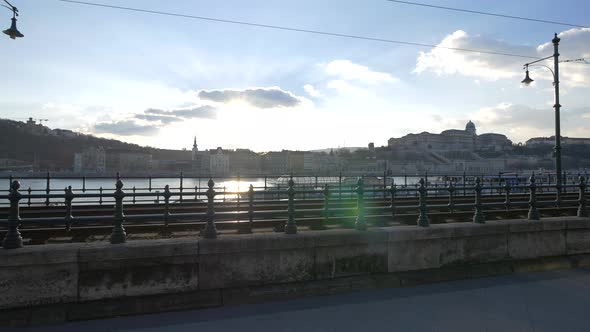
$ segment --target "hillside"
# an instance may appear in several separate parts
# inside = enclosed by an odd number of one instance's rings
[[[42,125],[4,119],[0,119],[0,158],[16,159],[35,165],[37,169],[63,170],[72,168],[74,154],[82,151],[86,148],[102,146],[106,149],[119,149],[133,151],[150,152],[154,149],[141,147],[137,145],[125,143],[117,140],[107,139],[82,134],[67,130],[51,129]]]

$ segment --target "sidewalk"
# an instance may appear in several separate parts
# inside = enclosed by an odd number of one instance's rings
[[[353,331],[357,332],[384,331],[520,331],[590,331],[590,269],[530,273],[481,279],[457,281],[403,288],[375,290],[339,295],[309,298],[279,302],[202,310],[129,317],[46,326],[23,329],[17,331],[81,331],[85,332],[130,331],[270,331],[274,332],[285,331]]]

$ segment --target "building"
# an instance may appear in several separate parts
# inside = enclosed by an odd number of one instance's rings
[[[291,174],[301,174],[304,170],[305,163],[305,159],[304,157],[305,153],[302,151],[289,151],[287,152],[288,158],[288,172]]]
[[[417,134],[409,134],[400,138],[390,138],[387,145],[391,148],[414,149],[441,151],[478,151],[483,150],[504,151],[512,148],[512,143],[505,135],[492,133],[477,135],[475,124],[469,120],[464,130],[452,129],[446,130],[438,134],[424,132]]]
[[[320,152],[304,152],[304,172],[310,174],[335,174],[343,170],[343,160],[337,155],[332,151],[330,153]]]
[[[209,162],[209,170],[212,175],[225,175],[229,174],[230,166],[229,155],[224,153],[223,149],[220,147],[213,151],[210,151]]]
[[[106,170],[106,153],[103,147],[93,148],[86,148],[83,152],[74,154],[74,163],[73,168],[75,173],[104,173]]]
[[[550,137],[537,137],[527,140],[525,144],[529,147],[543,145],[555,145],[555,136]],[[590,145],[590,138],[579,138],[561,137],[561,145]]]
[[[106,151],[106,171],[109,172],[134,173],[144,173],[152,171],[152,155],[148,153],[116,149],[110,149]]]
[[[10,171],[29,172],[33,172],[33,165],[29,162],[14,159],[6,158],[0,158],[0,172]]]
[[[235,151],[231,151],[227,152],[229,156],[229,167],[230,173],[235,174],[240,173],[244,175],[255,175],[261,173],[261,158],[259,154],[252,151],[248,149],[236,149]]]
[[[263,170],[266,174],[279,175],[288,173],[289,169],[289,158],[288,151],[284,150],[283,151],[269,152],[263,154],[262,159],[262,166]]]

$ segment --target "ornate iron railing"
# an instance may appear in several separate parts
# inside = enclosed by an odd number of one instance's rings
[[[325,229],[330,220],[340,214],[355,217],[354,227],[361,232],[369,226],[366,219],[368,215],[385,214],[393,222],[401,211],[418,211],[417,226],[429,227],[429,210],[437,210],[446,209],[452,213],[458,210],[473,210],[473,223],[484,224],[486,220],[484,209],[499,208],[509,210],[516,207],[528,207],[528,220],[540,220],[539,207],[550,207],[577,206],[577,217],[588,217],[587,198],[587,179],[581,175],[577,182],[558,186],[557,184],[537,184],[534,173],[526,184],[512,186],[508,183],[485,186],[480,178],[475,178],[475,184],[470,188],[457,189],[450,181],[447,186],[429,186],[425,179],[421,179],[416,187],[406,186],[399,186],[393,183],[381,188],[367,187],[362,178],[358,179],[356,186],[349,188],[326,184],[321,188],[298,188],[292,177],[285,188],[272,188],[257,192],[251,184],[247,192],[233,192],[228,194],[237,195],[236,208],[217,212],[215,207],[225,203],[215,200],[216,196],[222,194],[216,190],[214,181],[209,179],[206,190],[172,190],[167,184],[162,192],[163,206],[163,213],[134,214],[126,215],[124,200],[131,198],[133,203],[139,197],[147,197],[154,194],[147,192],[133,192],[133,197],[123,190],[124,182],[117,176],[114,192],[98,193],[75,192],[70,185],[60,194],[50,193],[38,194],[29,192],[21,194],[19,181],[13,179],[8,195],[0,195],[0,199],[9,200],[8,218],[0,220],[0,225],[7,228],[2,245],[6,250],[23,247],[23,239],[19,230],[22,225],[34,225],[49,226],[62,225],[69,231],[74,224],[79,225],[102,223],[112,223],[110,242],[114,244],[126,242],[125,224],[131,222],[141,222],[158,219],[164,221],[164,230],[170,223],[197,219],[205,222],[201,234],[204,238],[213,239],[218,236],[216,221],[220,218],[227,220],[247,220],[240,229],[240,233],[251,233],[256,219],[273,218],[281,218],[287,221],[276,230],[295,235],[298,231],[298,216],[304,214],[321,216],[320,221],[311,225],[311,229]],[[20,211],[21,201],[31,199],[62,199],[65,207],[65,217],[21,218]],[[110,197],[114,203],[114,215],[74,216],[73,202],[78,199],[99,198]],[[206,210],[202,212],[193,212],[171,213],[171,199],[184,196],[202,197],[206,204]],[[257,208],[255,196],[270,194],[279,197],[286,197],[287,209],[266,210]],[[306,195],[313,197],[323,197],[323,207],[317,208],[298,209],[295,202]],[[355,199],[355,206],[333,206],[335,193],[340,197],[344,194]],[[487,202],[483,200],[484,192],[501,193],[504,200]],[[448,203],[429,204],[429,196],[432,192],[448,199]],[[418,205],[401,205],[397,203],[408,197],[418,197]],[[568,189],[577,191],[577,199],[563,199],[562,192]],[[389,196],[390,206],[375,206],[370,202]],[[473,201],[457,201],[457,192],[461,190],[472,197]],[[553,193],[549,200],[546,194],[539,200],[539,189]],[[240,208],[244,196],[247,202],[247,210]],[[381,221],[374,226],[384,226],[388,223]],[[529,199],[523,199],[522,192],[526,192]],[[519,189],[517,194],[513,192],[515,188]]]

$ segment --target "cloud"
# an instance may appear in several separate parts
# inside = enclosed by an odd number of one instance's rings
[[[93,132],[98,133],[108,133],[123,136],[134,136],[132,135],[145,136],[154,135],[158,133],[159,129],[159,125],[148,124],[144,125],[139,123],[132,120],[122,120],[108,123],[109,122],[95,124],[93,128]]]
[[[211,119],[216,117],[216,108],[212,106],[208,105],[203,105],[203,106],[192,108],[183,109],[179,109],[171,111],[172,114],[178,117],[187,118],[204,118]]]
[[[370,92],[366,89],[365,89],[353,84],[345,80],[331,80],[326,85],[327,88],[335,90],[339,93],[343,95],[347,95],[349,96],[353,95],[357,96],[368,97]]]
[[[137,120],[138,119],[144,120],[150,122],[160,122],[164,124],[169,124],[175,122],[183,120],[177,117],[161,115],[145,114],[137,114],[134,116]]]
[[[97,123],[93,127],[92,132],[99,133],[106,133],[124,136],[148,136],[156,134],[161,128],[173,123],[195,118],[204,118],[208,119],[215,118],[216,114],[216,110],[213,106],[207,105],[183,109],[169,110],[171,111],[151,108],[146,110],[142,113],[133,115],[126,119],[114,121]]]
[[[268,108],[289,108],[299,106],[303,101],[302,97],[299,97],[288,91],[284,91],[278,87],[270,87],[266,88],[252,88],[240,90],[236,89],[210,90],[202,90],[198,92],[198,97],[201,99],[221,103],[227,103],[238,100],[244,101],[257,108],[267,109]]]
[[[470,116],[478,127],[482,127],[485,131],[503,133],[510,137],[516,142],[523,142],[532,137],[541,136],[549,136],[554,135],[554,112],[552,108],[542,109],[538,109],[523,105],[516,105],[508,103],[501,103],[495,106],[482,108]],[[561,114],[562,136],[574,136],[584,132],[586,137],[590,135],[590,131],[586,127],[584,117],[590,113],[590,108],[581,108],[564,111],[563,109]]]
[[[488,54],[468,52],[461,52],[439,47],[446,47],[466,49],[473,49],[488,50],[496,52],[521,54],[535,56],[535,52],[533,48],[511,45],[506,43],[481,36],[482,35],[472,36],[468,35],[465,31],[458,30],[444,38],[437,46],[440,46],[428,52],[420,52],[414,72],[421,73],[428,71],[434,72],[438,75],[458,74],[471,77],[481,78],[489,80],[496,80],[504,78],[513,78],[522,76],[522,63],[527,61],[520,58],[515,58]]]
[[[302,88],[312,97],[321,97],[322,95],[313,85],[307,84]]]
[[[457,30],[443,39],[437,46],[441,46],[426,52],[420,52],[417,61],[414,73],[434,72],[438,75],[450,75],[457,74],[470,77],[489,80],[510,79],[522,79],[523,74],[522,65],[531,59],[504,56],[473,52],[463,52],[446,49],[442,47],[483,50],[501,53],[509,53],[541,58],[553,54],[553,45],[549,42],[536,47],[532,46],[515,45],[499,40],[480,35],[470,35],[465,31]],[[590,29],[585,28],[563,31],[559,35],[563,42],[567,40],[567,47],[560,48],[561,59],[581,58],[590,56]],[[573,86],[590,86],[590,67],[577,64],[562,63],[561,80],[564,85]],[[545,70],[532,67],[530,71],[534,71],[535,79],[552,80],[551,74]]]
[[[325,66],[325,70],[328,75],[339,77],[340,79],[352,81],[358,81],[365,84],[392,83],[399,81],[399,80],[388,73],[379,72],[370,70],[367,66],[356,64],[348,60],[333,60]]]
[[[159,121],[163,123],[169,123],[179,121],[186,119],[201,118],[212,119],[216,117],[216,108],[212,106],[208,105],[201,105],[203,106],[189,108],[172,110],[168,111],[167,110],[155,109],[151,108],[144,111],[144,114],[139,114],[135,115],[135,118],[144,120],[149,121]]]

